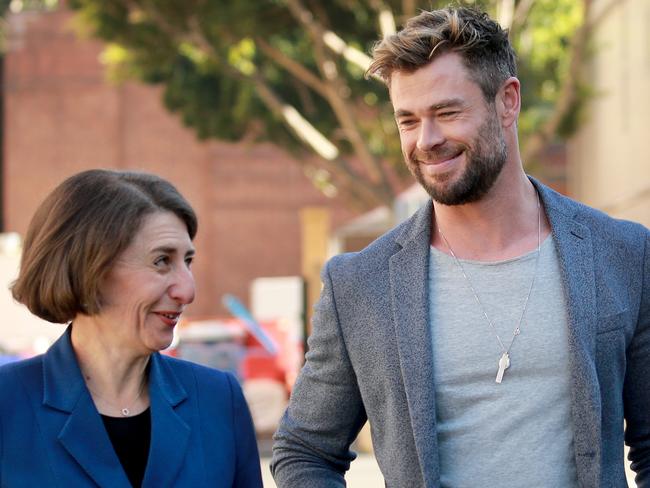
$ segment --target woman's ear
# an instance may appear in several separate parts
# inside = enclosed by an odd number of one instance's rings
[[[497,109],[503,127],[509,127],[515,123],[518,117],[521,106],[520,81],[515,77],[509,77],[503,84],[499,90],[496,97]]]

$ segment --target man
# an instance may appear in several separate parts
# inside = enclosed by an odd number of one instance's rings
[[[650,232],[640,225],[616,220],[556,193],[525,175],[519,153],[516,127],[521,98],[514,53],[505,32],[484,14],[463,7],[418,14],[403,30],[377,44],[370,72],[380,75],[389,89],[406,164],[433,200],[411,218],[358,253],[334,257],[323,270],[324,289],[316,309],[306,362],[276,436],[272,468],[278,487],[344,487],[344,474],[355,455],[348,448],[367,418],[370,422],[376,457],[388,487],[626,487],[623,453],[624,429],[639,487],[650,487]]]

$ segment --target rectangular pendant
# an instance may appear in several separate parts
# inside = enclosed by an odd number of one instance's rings
[[[499,360],[498,366],[498,370],[495,382],[499,384],[502,382],[504,373],[507,368],[508,368],[510,364],[509,357],[508,353],[503,353]]]

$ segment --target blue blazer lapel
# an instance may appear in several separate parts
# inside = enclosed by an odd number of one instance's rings
[[[142,487],[151,487],[172,486],[186,457],[190,439],[191,429],[187,422],[188,418],[183,418],[180,411],[186,405],[187,393],[170,367],[160,355],[156,353],[151,356],[149,387],[152,424],[151,445],[148,462]],[[188,409],[185,413],[189,415],[191,413]]]
[[[84,470],[99,486],[122,487],[130,487],[130,483],[111,444],[101,419],[90,398],[82,398],[72,412],[68,420],[61,431],[58,439],[64,447]]]
[[[405,389],[413,434],[423,477],[427,486],[432,486],[439,475],[437,447],[435,403],[433,379],[432,337],[428,319],[428,304],[427,281],[432,205],[430,200],[414,217],[397,240],[403,248],[390,258],[389,265],[392,310],[402,376]]]
[[[596,299],[593,246],[590,229],[574,220],[575,211],[574,203],[531,179],[539,192],[552,228],[552,233],[559,257],[568,312],[569,324],[569,342],[571,385],[571,407],[573,423],[574,445],[580,486],[598,486],[599,482],[601,462],[601,409],[599,383],[595,366],[596,316]]]
[[[44,382],[43,405],[69,414],[68,418],[59,432],[58,441],[88,475],[100,486],[122,487],[127,488],[130,484],[113,449],[102,421],[86,388],[71,344],[69,327],[67,331],[50,349],[44,357]]]

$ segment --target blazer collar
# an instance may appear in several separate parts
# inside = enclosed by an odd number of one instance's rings
[[[100,486],[111,486],[128,488],[130,484],[113,448],[100,416],[85,385],[71,342],[71,325],[45,354],[43,362],[44,382],[43,403],[44,405],[68,414],[67,420],[63,424],[57,438],[64,448],[88,475]]]
[[[395,240],[403,247],[389,258],[389,270],[391,293],[391,304],[401,372],[405,390],[413,436],[425,486],[434,486],[439,476],[439,470],[437,450],[436,421],[433,376],[432,338],[428,318],[428,296],[427,281],[432,208],[431,200],[407,221]]]
[[[430,198],[422,207],[401,226],[396,236],[395,241],[403,247],[408,246],[411,242],[415,241],[416,245],[426,239],[427,247],[430,240],[431,226],[433,211],[433,203]]]
[[[150,394],[152,423],[151,440],[148,463],[143,482],[143,487],[173,486],[178,473],[184,463],[189,445],[191,430],[190,426],[193,409],[187,400],[188,395],[166,359],[156,352],[151,358],[150,377]]]
[[[65,332],[49,349],[44,356],[43,361],[44,385],[43,404],[64,412],[72,412],[79,401],[80,397],[88,393],[71,343],[71,333],[72,327],[70,324]]]
[[[71,325],[44,356],[44,382],[43,405],[69,414],[58,436],[58,440],[89,476],[100,486],[129,487],[129,482],[116,455],[99,414],[85,385],[71,342]],[[171,368],[159,354],[151,355],[149,374],[149,390],[152,422],[151,445],[143,486],[171,486],[184,460],[189,443],[190,429],[187,423],[176,411],[186,403],[187,393]]]
[[[598,486],[601,463],[601,408],[599,383],[595,366],[596,316],[596,295],[593,242],[590,229],[579,221],[580,205],[530,178],[539,193],[552,229],[552,234],[560,262],[561,274],[568,314],[569,350],[571,385],[571,410],[577,471],[581,486]]]

